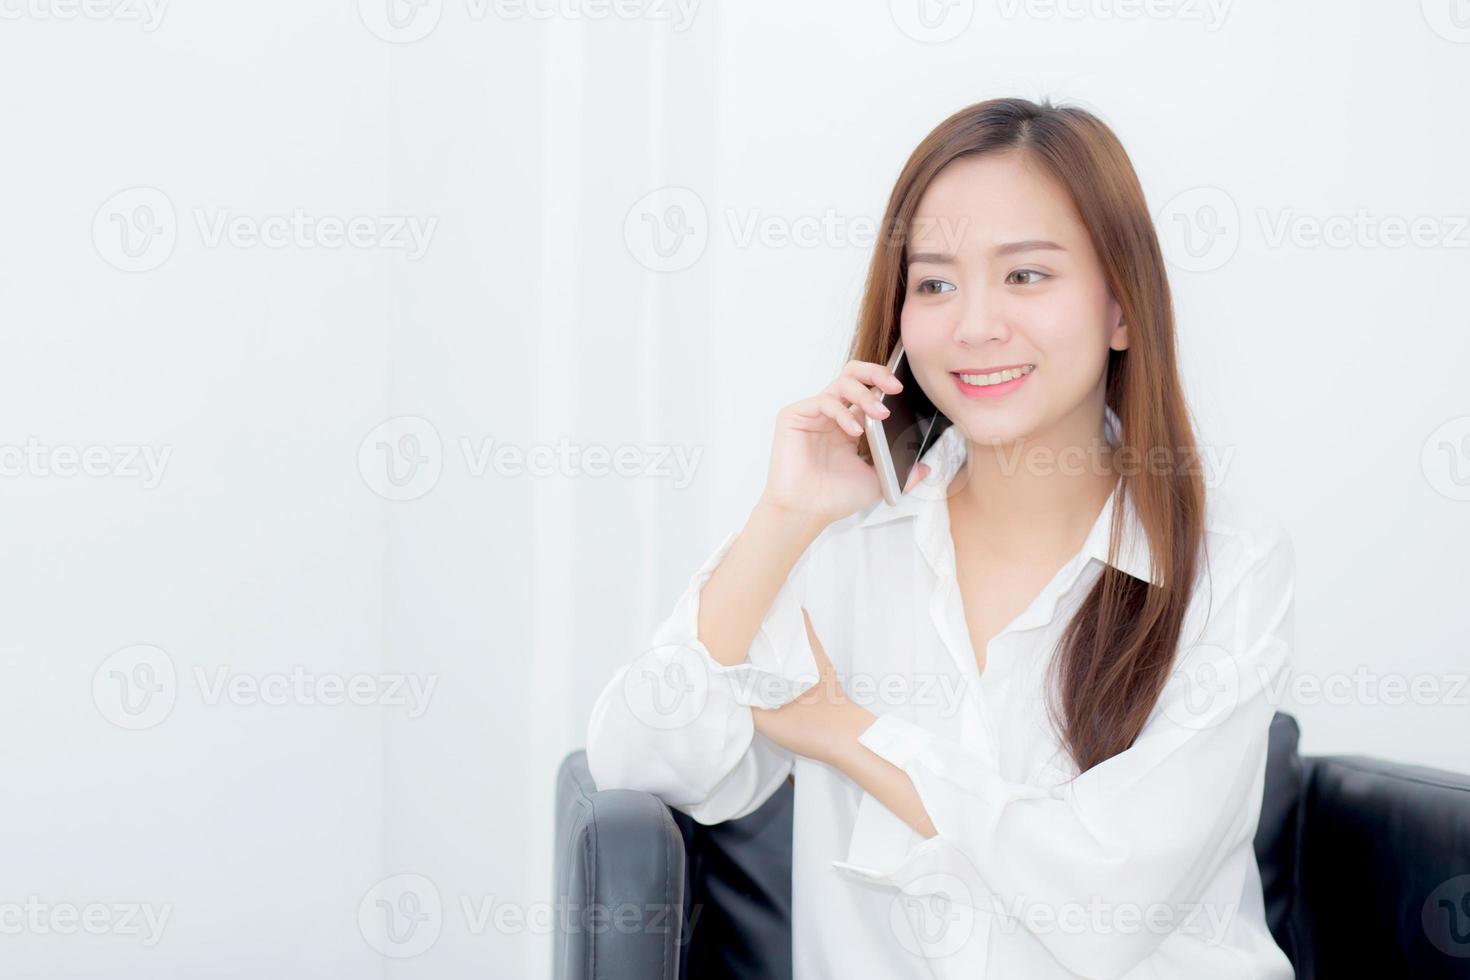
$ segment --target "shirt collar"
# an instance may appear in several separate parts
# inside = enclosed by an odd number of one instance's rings
[[[946,505],[948,485],[961,468],[968,454],[968,443],[959,427],[951,424],[920,459],[932,468],[927,478],[902,496],[896,505],[889,506],[880,498],[858,524],[862,527],[869,527],[908,517],[923,517],[915,527],[927,554],[936,554],[950,549],[948,513]],[[1121,494],[1126,505],[1118,558],[1113,567],[1145,582],[1154,582],[1147,537],[1130,496],[1123,492],[1124,483],[1120,478],[1095,521],[1083,546],[1083,554],[1107,564],[1111,519]],[[1105,436],[1114,448],[1121,446],[1121,421],[1112,406],[1105,406]]]

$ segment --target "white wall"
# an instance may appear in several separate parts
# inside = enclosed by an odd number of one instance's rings
[[[10,794],[0,814],[0,898],[27,917],[0,945],[4,976],[547,976],[554,769],[581,740],[591,700],[617,664],[635,654],[697,564],[756,499],[776,409],[829,381],[847,344],[868,252],[864,238],[911,146],[949,111],[996,94],[1073,100],[1103,115],[1133,155],[1169,250],[1189,392],[1206,440],[1222,454],[1224,484],[1274,511],[1293,531],[1300,564],[1295,711],[1309,752],[1358,752],[1470,772],[1463,587],[1470,522],[1469,359],[1464,93],[1470,80],[1470,31],[1455,29],[1448,1],[1359,10],[1330,5],[1161,6],[1162,16],[1122,19],[1107,5],[936,5],[942,39],[922,40],[913,4],[644,4],[631,19],[564,2],[546,19],[471,0],[431,0],[392,29],[385,1],[102,4],[68,18],[67,0],[4,0],[0,52],[5,148],[0,186],[0,534],[9,560],[0,564],[0,762]],[[297,208],[314,221],[364,218],[360,243],[325,247],[320,229],[274,248],[238,236]],[[485,451],[559,446],[571,461],[539,476],[485,464]],[[1342,247],[1273,237],[1284,215],[1298,233],[1361,209],[1367,217]],[[221,675],[269,685],[299,669],[309,681],[274,704],[214,688]],[[407,889],[429,917],[416,933],[382,936],[379,898],[396,903]],[[680,204],[696,232],[665,261],[652,250],[646,220],[673,220]],[[1431,242],[1376,246],[1384,222],[1420,220]],[[752,219],[794,233],[819,229],[815,246],[741,237]],[[136,219],[165,233],[129,257],[116,222]],[[590,476],[580,469],[623,446],[631,474]],[[363,704],[309,704],[336,684],[365,684]],[[57,934],[87,905],[103,934]],[[1417,699],[1376,689],[1384,676],[1420,685]],[[221,212],[241,221],[235,237],[210,237]],[[88,449],[94,475],[56,473]],[[168,916],[158,937],[127,905]],[[133,451],[168,455],[141,473]]]

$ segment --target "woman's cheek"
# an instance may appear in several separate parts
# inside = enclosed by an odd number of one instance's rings
[[[928,353],[942,348],[945,342],[946,318],[942,310],[936,309],[928,309],[912,304],[905,304],[901,311],[900,318],[901,335],[906,349],[917,354]]]

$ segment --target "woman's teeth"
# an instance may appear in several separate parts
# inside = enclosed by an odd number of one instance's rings
[[[1034,370],[1034,365],[1027,365],[1021,368],[1010,369],[989,374],[964,374],[958,375],[965,383],[974,386],[986,386],[1006,382],[1030,373]]]

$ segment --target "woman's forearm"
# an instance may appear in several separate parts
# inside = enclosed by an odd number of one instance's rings
[[[909,775],[860,743],[857,738],[877,719],[876,715],[859,705],[849,702],[839,710],[830,727],[830,740],[821,760],[839,770],[893,813],[925,838],[934,837],[937,832]]]
[[[762,500],[756,505],[738,536],[700,591],[697,635],[715,660],[729,667],[744,662],[760,625],[795,565],[826,525],[820,518],[775,507]]]

